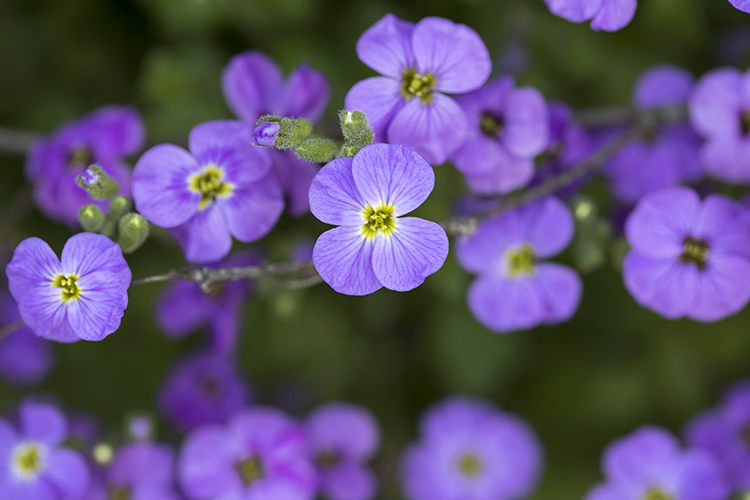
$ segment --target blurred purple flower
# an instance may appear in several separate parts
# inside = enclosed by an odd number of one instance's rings
[[[20,386],[37,384],[46,378],[54,365],[54,360],[51,343],[35,336],[31,329],[24,325],[7,337],[0,340],[0,378],[10,385],[16,385]],[[0,299],[0,319],[3,325],[8,325],[20,319],[17,305],[9,294],[1,294]]]
[[[737,9],[747,13],[750,13],[750,0],[729,0],[730,4],[732,4]]]
[[[750,490],[750,378],[736,384],[727,391],[720,407],[714,410],[707,411],[694,418],[687,427],[686,438],[690,446],[703,450],[711,455],[721,464],[725,477],[733,490],[738,493]]]
[[[614,195],[624,202],[633,204],[646,194],[671,185],[699,180],[703,173],[703,166],[700,159],[701,140],[689,125],[681,123],[650,130],[648,137],[634,140],[611,158],[606,166],[605,174],[609,177]],[[667,65],[659,65],[647,70],[637,82],[634,90],[633,103],[636,108],[643,109],[655,108],[686,104],[693,88],[694,79],[690,73],[679,67]]]
[[[185,281],[174,281],[163,289],[156,301],[155,314],[157,323],[163,332],[172,339],[181,339],[202,327],[208,327],[211,348],[225,354],[233,352],[236,347],[241,326],[242,307],[245,299],[252,293],[254,286],[249,280],[238,280],[214,285],[210,293],[203,292],[199,284]],[[220,268],[259,265],[264,258],[260,252],[251,250],[244,250],[228,257],[212,267]]]
[[[317,240],[312,254],[315,267],[322,279],[338,292],[349,295],[364,295],[375,292],[382,287],[397,291],[408,291],[422,284],[427,277],[441,268],[448,254],[448,241],[445,231],[436,223],[418,218],[404,216],[418,207],[427,199],[434,186],[434,172],[428,163],[412,150],[402,145],[375,144],[364,147],[354,158],[339,158],[324,166],[314,179],[310,189],[310,207],[314,216],[323,222],[340,226],[323,233]]]
[[[61,446],[67,435],[67,423],[63,414],[52,405],[25,401],[20,408],[20,424],[17,430],[6,421],[0,418],[0,492],[4,498],[15,500],[80,500],[88,487],[90,477],[89,470],[83,458],[77,453]]]
[[[441,164],[464,143],[468,125],[465,114],[455,101],[443,93],[462,94],[477,89],[485,83],[491,71],[491,62],[486,46],[476,32],[467,26],[437,17],[425,18],[415,25],[388,13],[360,36],[356,48],[359,59],[368,66],[383,75],[358,82],[349,91],[346,97],[346,109],[364,111],[374,132],[376,141],[403,144],[415,150],[432,164]]]
[[[81,189],[76,182],[76,177],[81,174],[92,164],[96,163],[120,185],[120,194],[130,196],[130,169],[121,158],[135,153],[141,148],[145,140],[144,126],[137,111],[132,107],[110,105],[101,108],[77,120],[63,124],[48,137],[38,138],[31,144],[26,161],[26,176],[34,185],[34,200],[39,209],[50,219],[63,222],[74,227],[78,226],[78,209],[92,202],[105,211],[108,205],[108,201],[94,201],[85,190]]]
[[[607,31],[617,31],[625,27],[633,20],[637,7],[637,0],[545,0],[551,12],[558,16],[575,23],[579,23],[591,20],[591,28],[596,31],[602,30]]]
[[[232,245],[232,236],[243,242],[256,241],[268,233],[276,223],[283,210],[283,199],[277,181],[270,172],[270,161],[264,153],[248,141],[249,126],[242,122],[224,120],[204,123],[193,128],[189,140],[190,152],[170,144],[158,145],[145,152],[137,162],[133,175],[133,195],[136,207],[141,214],[156,225],[173,229],[173,234],[183,250],[187,261],[201,263],[216,262],[228,254]]]
[[[427,410],[420,423],[420,441],[407,449],[403,457],[401,468],[401,480],[405,495],[410,500],[508,500],[526,498],[536,486],[542,467],[542,449],[534,431],[520,418],[500,410],[482,400],[465,397],[452,397],[436,404]]]
[[[566,248],[573,237],[574,223],[568,208],[556,198],[551,197],[507,213],[492,217],[483,222],[474,234],[458,241],[457,256],[459,262],[467,271],[480,275],[470,286],[467,297],[469,307],[476,318],[488,328],[503,333],[531,328],[540,324],[554,324],[570,319],[578,308],[582,292],[582,282],[576,272],[566,266],[537,260],[553,257]]]
[[[377,421],[369,411],[359,406],[343,403],[330,403],[315,410],[307,419],[305,427],[310,453],[317,467],[320,479],[320,488],[324,496],[330,500],[371,500],[377,492],[377,481],[371,472],[367,469],[366,464],[377,452],[380,442],[380,435]]]
[[[174,366],[164,380],[158,395],[158,407],[162,415],[179,429],[183,431],[189,431],[201,425],[212,423],[223,423],[233,413],[249,403],[251,392],[251,388],[231,358],[211,352],[202,352],[185,357]]]
[[[131,273],[121,251],[120,246],[101,234],[80,233],[71,237],[64,246],[61,261],[45,241],[34,237],[22,241],[16,249],[12,260],[6,269],[10,291],[17,303],[20,315],[24,322],[37,336],[62,342],[74,342],[80,340],[98,341],[116,331],[128,302],[127,290],[131,280]]]
[[[317,484],[317,474],[309,459],[303,431],[295,422],[278,410],[258,407],[236,413],[226,426],[209,425],[198,428],[189,435],[183,445],[180,456],[179,469],[180,483],[184,492],[192,500],[232,499],[243,500],[267,499],[290,500],[314,500]]]
[[[586,495],[585,500],[725,500],[728,495],[728,489],[722,477],[717,463],[707,454],[698,450],[682,451],[676,439],[668,432],[656,427],[641,427],[633,433],[610,444],[605,452],[602,462],[602,468],[606,477],[606,482],[595,487]]]
[[[694,190],[682,187],[670,187],[643,197],[626,221],[626,236],[633,250],[626,256],[623,266],[623,275],[626,287],[638,303],[669,319],[675,319],[685,316],[698,321],[708,322],[719,320],[742,309],[750,299],[750,212],[734,200],[718,195],[709,196],[702,202]]]
[[[331,93],[323,73],[310,69],[307,64],[302,64],[291,73],[287,80],[283,81],[282,71],[271,58],[259,51],[248,50],[232,58],[224,70],[222,82],[226,101],[235,115],[254,126],[261,115],[272,114],[284,117],[305,118],[313,122],[318,120],[326,108]],[[318,170],[317,165],[298,159],[293,152],[265,151],[271,160],[273,172],[289,202],[289,213],[294,216],[302,215],[308,211],[308,192],[310,183]],[[270,142],[269,134],[279,132],[271,132],[273,125],[264,126],[264,135],[253,140],[258,144],[271,147],[275,142]]]

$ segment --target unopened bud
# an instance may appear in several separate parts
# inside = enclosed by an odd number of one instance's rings
[[[255,145],[269,147],[273,147],[276,145],[277,137],[280,131],[281,127],[278,122],[263,122],[256,127],[253,132],[252,141]]]
[[[336,156],[337,158],[342,157],[354,157],[364,146],[358,143],[354,142],[346,141],[338,152]]]
[[[84,231],[91,232],[98,232],[103,226],[105,221],[105,217],[102,211],[96,206],[92,204],[89,204],[82,207],[78,212],[78,219]]]
[[[332,140],[321,138],[310,138],[300,143],[296,150],[297,157],[301,159],[317,163],[325,163],[333,159],[337,152],[338,147]]]
[[[303,119],[282,118],[270,115],[267,115],[260,118],[253,133],[253,142],[258,145],[265,146],[274,147],[281,150],[286,150],[296,147],[312,130],[312,125],[309,120]]]
[[[374,134],[366,116],[362,111],[354,111],[342,110],[339,115],[342,132],[347,141],[357,143],[363,146],[373,143],[374,139]]]
[[[111,199],[110,203],[109,214],[110,218],[118,220],[124,216],[130,209],[130,201],[127,197],[121,196],[116,196]]]
[[[119,190],[119,184],[104,172],[102,168],[98,165],[90,165],[83,173],[77,177],[77,182],[79,186],[86,190],[93,199],[100,200],[108,199],[115,195]]]
[[[129,213],[121,218],[118,226],[119,232],[119,236],[118,241],[124,253],[131,253],[141,246],[147,238],[149,233],[149,224],[144,217],[139,214],[133,213]]]

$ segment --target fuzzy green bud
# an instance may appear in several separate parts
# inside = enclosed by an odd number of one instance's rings
[[[91,232],[96,232],[100,230],[104,224],[105,220],[105,217],[102,211],[96,206],[92,204],[89,204],[82,207],[78,212],[78,219],[84,231]]]
[[[252,139],[253,143],[263,146],[270,146],[280,150],[287,150],[295,147],[312,132],[312,125],[310,121],[305,119],[282,118],[271,115],[265,115],[259,119],[254,130]],[[272,125],[278,123],[278,127]]]
[[[118,220],[124,216],[130,209],[131,202],[127,197],[121,196],[114,196],[110,202],[109,217],[113,219]]]
[[[93,199],[99,200],[103,200],[111,198],[118,192],[120,188],[118,183],[105,173],[103,169],[98,165],[95,164],[90,166],[80,175],[76,179],[79,186],[86,190]]]
[[[374,142],[374,134],[366,116],[362,111],[354,111],[342,110],[339,114],[341,129],[344,136],[347,141],[357,143],[363,146],[368,145]]]
[[[297,157],[301,159],[317,163],[326,163],[334,158],[338,150],[336,143],[328,139],[322,138],[312,138],[304,140],[297,148],[296,153]]]
[[[149,224],[144,217],[139,214],[133,213],[128,213],[121,218],[118,226],[119,230],[119,235],[118,242],[122,249],[123,253],[131,253],[142,245],[148,237],[149,231]]]
[[[341,148],[338,152],[336,156],[337,158],[344,157],[353,157],[364,147],[362,144],[355,142],[348,141],[343,144]]]

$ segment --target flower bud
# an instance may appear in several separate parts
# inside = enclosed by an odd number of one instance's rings
[[[346,141],[338,152],[336,156],[337,158],[344,157],[354,157],[364,146],[359,143],[350,141]]]
[[[89,204],[82,207],[78,212],[78,219],[84,231],[91,232],[96,232],[100,230],[104,224],[105,220],[105,217],[102,211],[96,206],[92,204]]]
[[[251,140],[255,145],[269,147],[273,147],[276,145],[277,137],[281,128],[280,124],[277,122],[263,122],[256,127]]]
[[[113,219],[118,220],[124,216],[130,209],[130,201],[127,197],[121,196],[116,196],[110,201],[109,216]]]
[[[129,213],[121,218],[119,224],[119,236],[118,241],[124,253],[131,253],[142,245],[148,237],[149,231],[149,224],[144,217],[139,214],[133,213]]]
[[[77,182],[79,186],[86,190],[93,199],[100,200],[108,199],[115,195],[119,190],[119,184],[104,172],[100,166],[95,164],[88,167],[82,174],[77,177]]]
[[[374,139],[374,134],[370,126],[366,116],[362,111],[354,111],[342,110],[339,115],[342,133],[347,141],[358,143],[361,147],[373,143]]]
[[[273,147],[282,150],[286,150],[296,147],[312,130],[312,126],[309,120],[303,119],[282,118],[270,115],[267,115],[260,118],[253,133],[252,141],[258,145]]]
[[[296,153],[297,157],[301,159],[317,163],[326,163],[333,159],[339,147],[332,140],[321,138],[311,138],[305,140],[297,146]]]

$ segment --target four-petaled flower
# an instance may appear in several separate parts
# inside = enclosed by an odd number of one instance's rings
[[[558,16],[575,23],[591,20],[591,26],[592,30],[617,31],[628,25],[632,20],[637,9],[637,0],[545,0],[551,12]]]

